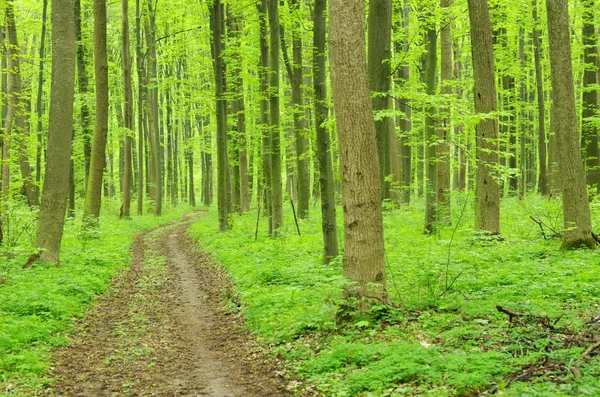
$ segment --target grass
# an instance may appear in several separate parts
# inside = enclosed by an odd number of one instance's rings
[[[106,292],[116,272],[127,267],[130,260],[129,250],[135,234],[180,218],[183,212],[191,208],[181,208],[168,211],[161,219],[152,215],[136,216],[131,220],[122,220],[111,214],[102,216],[100,220],[101,227],[97,239],[82,241],[80,237],[81,219],[67,221],[61,252],[61,265],[57,267],[39,263],[28,269],[21,268],[32,246],[30,230],[25,232],[18,245],[0,252],[0,330],[0,396],[15,395],[38,395],[53,381],[46,376],[50,365],[50,354],[53,349],[68,343],[68,333],[74,329],[75,321],[83,316],[98,295]],[[18,213],[19,225],[35,225],[34,214]]]
[[[369,312],[350,310],[340,322],[341,293],[343,284],[341,259],[328,266],[321,265],[322,251],[318,207],[313,207],[311,219],[300,221],[301,237],[296,234],[291,211],[287,214],[282,238],[272,239],[266,236],[266,220],[262,218],[258,240],[254,240],[255,214],[233,217],[234,229],[226,234],[218,234],[216,213],[210,213],[191,228],[192,235],[223,264],[233,277],[237,296],[232,297],[232,309],[239,305],[247,318],[249,327],[274,353],[284,357],[301,382],[291,382],[291,389],[310,391],[315,389],[325,396],[390,396],[395,395],[452,396],[473,396],[492,389],[507,396],[547,396],[600,395],[600,361],[597,356],[585,354],[589,339],[598,334],[598,324],[589,323],[591,318],[600,315],[600,274],[597,253],[589,250],[564,252],[559,250],[560,241],[544,239],[530,215],[538,217],[548,224],[560,230],[561,214],[559,202],[530,195],[520,202],[514,197],[502,202],[502,240],[486,239],[473,233],[472,196],[458,195],[454,199],[452,224],[442,227],[434,237],[422,235],[424,208],[419,204],[399,210],[388,210],[384,216],[388,282],[393,307],[375,306]],[[524,314],[510,323],[507,315],[496,310],[497,305]],[[600,216],[598,202],[592,204],[592,218],[597,221]]]

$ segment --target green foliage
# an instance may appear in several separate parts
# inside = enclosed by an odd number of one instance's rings
[[[596,253],[591,251],[562,252],[557,239],[544,239],[537,224],[529,219],[531,214],[560,231],[560,201],[531,195],[520,201],[515,198],[504,200],[502,208],[502,238],[482,238],[473,233],[474,218],[471,211],[458,211],[472,206],[471,194],[456,194],[453,201],[454,215],[451,225],[442,225],[436,235],[428,237],[422,235],[423,202],[399,210],[387,210],[384,216],[388,279],[392,306],[376,304],[368,311],[342,298],[341,259],[328,266],[321,265],[320,219],[300,220],[301,238],[295,234],[290,213],[281,239],[269,239],[264,229],[254,241],[255,214],[235,218],[235,230],[224,234],[217,234],[215,214],[210,214],[192,227],[191,232],[205,250],[211,251],[231,274],[236,287],[231,306],[244,312],[250,329],[271,346],[274,354],[281,355],[307,385],[297,384],[297,390],[315,388],[326,396],[389,396],[393,395],[464,396],[477,395],[495,387],[506,395],[530,396],[595,395],[600,390],[597,356],[580,359],[586,346],[570,344],[538,320],[545,319],[556,329],[583,333],[589,330],[588,320],[598,314],[600,303],[600,279],[598,275]],[[550,371],[519,382],[516,376],[545,360],[559,364],[560,368],[578,367],[583,375],[577,378],[562,370]],[[511,324],[507,315],[497,311],[496,304],[527,315]],[[598,205],[592,204],[593,219],[598,217]],[[265,229],[264,217],[259,226]]]
[[[73,219],[66,223],[62,247],[60,267],[38,262],[28,269],[22,269],[30,249],[22,245],[2,252],[0,260],[0,395],[23,395],[45,387],[50,381],[45,374],[48,369],[51,350],[68,342],[67,333],[73,330],[75,320],[82,317],[97,295],[106,292],[115,273],[127,267],[129,260],[129,249],[135,234],[178,218],[185,208],[171,211],[160,219],[153,216],[134,217],[132,221],[121,220],[112,215],[102,216],[100,220],[101,227],[96,240],[80,241],[81,219]]]

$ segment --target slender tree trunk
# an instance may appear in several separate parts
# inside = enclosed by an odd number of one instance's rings
[[[450,180],[451,175],[450,164],[451,155],[450,150],[450,135],[451,131],[450,106],[444,106],[441,110],[441,124],[438,129],[438,142],[436,155],[437,159],[437,203],[438,219],[447,224],[451,218],[450,206],[451,202],[450,198],[451,190]],[[452,76],[453,72],[452,51],[451,25],[453,17],[449,15],[450,11],[451,0],[441,0],[441,7],[445,15],[441,32],[440,42],[441,46],[441,76],[442,82],[441,93],[449,97],[452,96]]]
[[[52,7],[52,73],[47,156],[42,200],[38,222],[36,245],[41,252],[41,260],[58,263],[63,231],[68,192],[70,173],[65,173],[65,169],[70,169],[72,141],[72,130],[74,95],[76,51],[74,7],[74,0],[53,0]]]
[[[527,113],[525,105],[527,97],[526,83],[527,85],[525,50],[525,42],[524,31],[521,27],[519,30],[519,56],[521,69],[521,73],[519,81],[520,110],[519,125],[520,148],[519,165],[519,190],[518,195],[519,199],[523,199],[527,190],[527,130],[526,122]]]
[[[586,169],[586,181],[588,185],[595,188],[597,192],[600,192],[600,162],[598,142],[598,127],[594,122],[593,117],[597,116],[598,106],[598,99],[596,62],[598,57],[598,46],[595,31],[594,20],[595,0],[584,0],[584,25],[582,31],[584,50],[584,57],[585,67],[583,79],[582,127],[582,143]]]
[[[75,0],[75,21],[77,48],[77,86],[78,92],[81,98],[79,103],[81,128],[83,140],[83,149],[85,169],[85,189],[87,192],[88,181],[90,170],[91,142],[92,132],[90,126],[90,119],[89,110],[86,98],[83,98],[87,95],[89,84],[86,67],[86,49],[82,34],[81,17],[81,11],[80,0]]]
[[[436,124],[435,119],[437,115],[433,99],[436,93],[437,48],[437,30],[434,22],[430,22],[434,25],[429,26],[427,32],[427,50],[428,54],[425,80],[426,86],[426,92],[430,99],[425,111],[425,157],[426,161],[425,190],[426,204],[424,233],[428,234],[432,234],[436,232],[438,216],[437,215],[437,160],[436,156],[437,148]]]
[[[144,162],[146,156],[144,156],[144,127],[143,104],[143,98],[145,97],[144,84],[145,76],[143,62],[141,30],[141,7],[140,0],[136,0],[136,66],[138,78],[138,105],[137,110],[138,126],[138,168],[137,181],[138,185],[137,200],[137,211],[138,215],[143,215],[144,185],[144,175],[145,171]]]
[[[345,244],[343,258],[344,276],[354,284],[346,288],[345,295],[359,298],[370,297],[387,301],[387,290],[385,270],[385,255],[383,237],[383,222],[381,196],[380,175],[377,158],[377,143],[366,65],[364,25],[364,0],[331,0],[330,23],[330,62],[333,97],[337,120],[343,194]]]
[[[297,212],[299,218],[303,219],[308,216],[310,195],[310,182],[308,129],[307,120],[305,116],[303,85],[303,52],[302,33],[299,18],[294,18],[294,25],[292,33],[293,41],[293,60],[291,81],[292,87],[292,101],[294,105],[294,122],[295,144],[297,176],[298,204]],[[291,0],[290,5],[291,11],[294,12],[299,10],[300,5],[298,0]]]
[[[228,160],[226,106],[226,99],[224,96],[224,80],[222,50],[222,22],[224,18],[222,5],[220,0],[215,0],[212,10],[211,17],[211,24],[213,31],[213,52],[215,71],[216,103],[217,138],[218,202],[219,224],[219,230],[222,232],[229,230],[229,187],[227,181],[227,176],[229,164]],[[194,175],[190,174],[190,180]]]
[[[372,105],[375,112],[388,110],[388,93],[390,88],[391,78],[390,62],[391,54],[392,0],[371,0],[369,5],[368,22],[368,73],[370,90],[375,94],[372,98]],[[378,147],[378,155],[380,171],[380,183],[382,187],[382,199],[390,199],[390,183],[385,180],[391,174],[389,136],[389,121],[388,117],[379,118],[375,123]]]
[[[339,255],[335,201],[335,197],[332,160],[331,155],[331,146],[329,132],[324,124],[328,117],[326,71],[326,16],[327,0],[315,0],[314,10],[313,63],[314,105],[316,137],[316,150],[318,159],[319,181],[321,200],[322,227],[324,250],[324,263],[329,264],[331,260]]]
[[[550,54],[550,61],[552,80],[552,118],[557,137],[559,152],[559,163],[560,181],[562,186],[564,225],[563,238],[561,249],[575,249],[585,246],[589,248],[594,248],[598,245],[592,234],[591,219],[580,146],[578,136],[578,124],[576,115],[574,85],[572,68],[568,5],[567,0],[547,0],[546,4],[548,19],[548,35]]]
[[[265,210],[264,212],[268,219],[269,234],[272,234],[272,225],[271,174],[271,158],[269,120],[269,102],[268,98],[269,88],[269,76],[268,72],[269,66],[269,47],[267,39],[267,0],[261,0],[257,5],[259,16],[260,38],[260,59],[259,74],[261,98],[260,103],[261,124],[262,145],[261,149],[262,153],[263,179],[262,194],[259,189],[259,196],[263,196]]]
[[[36,179],[35,192],[37,197],[36,200],[39,200],[40,193],[41,179],[42,150],[43,142],[43,125],[42,121],[43,111],[43,95],[45,55],[46,32],[48,0],[43,0],[42,21],[42,26],[40,38],[39,63],[38,84],[36,103],[37,123],[36,170]]]
[[[279,0],[269,0],[268,8],[270,32],[270,54],[269,61],[270,71],[269,86],[270,138],[271,160],[271,187],[272,209],[272,236],[276,237],[279,233],[279,229],[283,226],[283,203],[282,180],[280,140],[280,98],[279,96],[280,78],[279,74],[280,70],[279,62],[280,50],[280,35],[278,10]]]
[[[411,119],[411,109],[408,98],[404,98],[402,102],[397,102],[397,106],[404,116],[400,117],[399,124],[402,134],[400,141],[401,173],[400,179],[401,199],[401,203],[409,206],[411,198],[412,172],[412,148],[410,144],[410,138],[412,126]],[[397,47],[398,52],[408,52],[409,48],[408,30],[409,28],[409,14],[410,8],[408,0],[404,0],[402,8],[402,23],[403,35],[402,44]],[[398,69],[398,79],[401,84],[408,84],[410,76],[410,67],[408,61],[406,64]]]
[[[5,122],[5,138],[9,138],[3,143],[9,148],[11,139],[17,139],[19,146],[19,162],[21,174],[23,181],[23,192],[27,200],[29,206],[37,206],[39,203],[35,187],[31,173],[31,169],[28,156],[28,149],[27,144],[29,132],[28,125],[28,110],[27,103],[23,94],[20,61],[20,48],[18,43],[13,4],[13,0],[6,2],[5,9],[5,19],[7,27],[7,31],[8,51],[7,55],[8,61],[8,110]]]
[[[132,70],[131,61],[129,31],[128,0],[122,0],[122,62],[124,105],[124,125],[125,131],[124,154],[123,176],[122,183],[123,189],[122,198],[123,202],[122,207],[122,216],[129,219],[131,214],[130,208],[132,187],[131,182],[133,178],[132,173],[132,137],[134,125],[133,94],[131,71]]]
[[[500,234],[500,190],[497,182],[498,176],[495,170],[498,164],[498,120],[493,116],[480,121],[476,126],[477,146],[476,150],[477,168],[476,186],[477,196],[476,219],[476,229],[492,234]],[[493,48],[492,41],[492,31],[487,0],[468,0],[470,20],[473,58],[474,89],[475,111],[480,114],[489,114],[497,111],[497,103]]]
[[[533,0],[533,6],[532,4],[534,25],[533,32],[534,56],[535,67],[536,87],[538,106],[538,146],[539,168],[538,191],[544,196],[549,194],[549,188],[547,164],[547,147],[545,125],[545,103],[544,88],[540,53],[541,47],[540,33],[538,28],[537,7],[536,0]]]
[[[96,111],[94,135],[91,148],[90,167],[84,210],[84,225],[97,228],[101,206],[103,179],[103,174],[105,166],[106,144],[107,140],[109,100],[108,93],[109,84],[108,77],[107,46],[107,25],[106,2],[102,0],[94,0],[94,62],[96,81]]]
[[[153,9],[153,0],[148,0],[148,21],[146,38],[148,47],[147,57],[148,61],[147,65],[148,69],[147,81],[151,86],[146,88],[148,107],[148,118],[150,137],[150,146],[152,154],[155,189],[155,215],[162,216],[162,190],[163,185],[162,170],[162,148],[159,127],[159,105],[158,88],[156,83],[157,75],[157,56],[155,34],[155,12]]]
[[[1,117],[2,115],[2,123],[0,123],[0,128],[2,132],[1,138],[2,150],[2,157],[1,174],[2,180],[0,194],[0,199],[2,207],[0,210],[0,215],[3,211],[3,208],[8,198],[8,193],[10,178],[10,151],[9,138],[7,134],[6,123],[8,112],[8,104],[4,101],[0,101],[2,108]],[[4,26],[0,26],[2,43],[1,47],[2,51],[0,72],[1,76],[1,84],[2,94],[6,96],[8,95],[8,74],[7,59],[8,51],[5,34],[6,30]],[[0,223],[3,218],[3,216],[0,216]]]

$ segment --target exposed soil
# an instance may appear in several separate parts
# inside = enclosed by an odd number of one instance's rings
[[[58,396],[223,396],[287,396],[281,369],[277,362],[262,353],[251,335],[241,328],[239,315],[224,307],[231,285],[222,270],[212,262],[207,254],[199,251],[187,233],[189,220],[139,235],[132,247],[133,262],[130,269],[117,277],[110,294],[101,298],[73,337],[70,345],[57,353],[53,371],[56,381],[52,392]]]

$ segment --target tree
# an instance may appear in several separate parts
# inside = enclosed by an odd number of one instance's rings
[[[29,134],[27,102],[24,95],[22,85],[20,54],[20,48],[18,42],[13,3],[13,0],[7,2],[5,6],[6,36],[8,43],[7,59],[8,75],[8,109],[5,121],[5,133],[4,148],[7,152],[7,156],[3,160],[8,162],[10,145],[11,140],[14,139],[18,141],[19,151],[18,149],[20,170],[23,181],[23,192],[30,206],[37,206],[39,203],[34,183],[31,174],[31,169],[28,157],[28,147],[27,143]],[[8,167],[6,178],[11,178]],[[8,194],[8,179],[7,180],[7,189],[3,189],[6,194]]]
[[[229,171],[227,142],[227,128],[226,99],[224,95],[224,77],[222,47],[222,30],[224,18],[223,7],[220,0],[215,0],[211,12],[211,24],[213,31],[213,53],[215,74],[217,137],[218,187],[218,196],[219,230],[222,232],[229,230],[229,190],[227,174]]]
[[[441,121],[438,130],[438,143],[436,147],[437,169],[437,204],[438,218],[446,223],[450,218],[450,195],[451,191],[450,180],[450,130],[451,126],[450,113],[450,106],[444,106],[441,110]],[[452,76],[453,72],[452,51],[452,39],[451,31],[452,17],[450,13],[451,0],[441,0],[440,5],[445,14],[440,34],[441,77],[442,83],[441,92],[449,98],[452,94]]]
[[[327,97],[326,44],[326,14],[327,0],[315,0],[314,13],[313,48],[313,75],[315,126],[316,132],[316,146],[319,174],[319,182],[321,201],[322,228],[324,251],[324,263],[326,264],[339,255],[333,171],[329,132],[325,125],[328,115]]]
[[[583,92],[582,115],[582,143],[586,169],[586,176],[587,184],[595,188],[600,192],[600,156],[598,144],[598,129],[592,118],[596,115],[598,108],[598,98],[596,64],[598,57],[598,47],[594,23],[595,0],[583,0],[584,11],[584,24],[582,30],[582,34],[584,49],[584,59]]]
[[[359,298],[370,297],[386,301],[387,297],[380,176],[377,158],[377,142],[366,67],[364,24],[364,0],[332,0],[330,15],[330,69],[340,151],[340,161],[344,215],[344,228],[345,246],[343,256],[344,277],[355,284],[346,288],[345,295]]]
[[[94,0],[94,65],[96,80],[95,84],[96,94],[96,110],[94,134],[91,149],[90,168],[86,193],[84,212],[84,224],[88,227],[97,227],[101,208],[103,175],[104,171],[108,127],[109,83],[108,76],[107,43],[106,39],[107,33],[106,4],[105,0]]]
[[[124,126],[125,130],[124,155],[124,167],[123,178],[122,215],[125,219],[130,217],[131,192],[132,188],[131,183],[133,178],[132,167],[132,139],[131,134],[133,133],[134,121],[133,105],[134,105],[131,70],[131,61],[129,31],[128,4],[128,0],[122,0],[122,63],[123,83],[124,105]]]
[[[548,17],[548,36],[550,55],[550,63],[552,80],[552,126],[557,138],[560,182],[562,188],[564,227],[561,249],[576,249],[582,246],[595,249],[597,242],[593,237],[585,177],[578,137],[578,124],[576,115],[574,85],[571,56],[568,4],[567,0],[546,0],[546,6]]]
[[[541,43],[537,14],[537,5],[536,0],[533,0],[532,7],[532,16],[534,24],[533,32],[534,56],[535,67],[536,91],[538,104],[537,108],[538,112],[538,146],[539,168],[539,172],[538,189],[541,195],[549,195],[547,168],[547,150],[545,120],[545,100],[543,79],[541,61]]]
[[[491,234],[500,234],[500,189],[497,181],[498,176],[495,170],[498,164],[498,123],[497,116],[493,114],[497,109],[497,104],[494,59],[492,39],[492,31],[487,0],[468,0],[471,31],[473,66],[475,111],[483,118],[476,126],[477,145],[476,152],[477,165],[476,188],[477,196],[476,219],[476,229]]]
[[[388,110],[389,103],[388,97],[391,81],[390,61],[391,57],[392,0],[371,0],[369,4],[368,23],[368,69],[369,85],[372,92],[372,104],[374,112]],[[386,177],[391,174],[390,140],[389,117],[378,117],[375,123],[377,137],[380,172],[380,183],[382,187],[382,199],[390,199],[390,183],[386,181]]]
[[[268,7],[270,34],[269,79],[269,98],[270,132],[271,172],[271,200],[272,236],[278,236],[279,230],[283,225],[283,202],[281,173],[280,128],[280,123],[279,70],[280,40],[279,17],[278,10],[279,0],[268,0]]]
[[[429,102],[426,107],[425,132],[425,157],[426,161],[425,184],[426,208],[425,213],[425,223],[424,232],[427,234],[432,234],[436,232],[437,212],[437,156],[436,158],[437,146],[436,124],[435,120],[436,114],[436,108],[432,102],[436,93],[437,48],[437,30],[435,21],[429,21],[430,25],[427,29],[426,37],[427,45],[427,56],[425,77],[426,91],[429,97]]]
[[[52,23],[52,74],[47,154],[42,198],[37,230],[36,245],[41,252],[40,260],[58,263],[66,210],[69,180],[69,173],[63,172],[71,167],[71,150],[74,96],[76,51],[75,29],[74,0],[53,0],[51,17]]]

